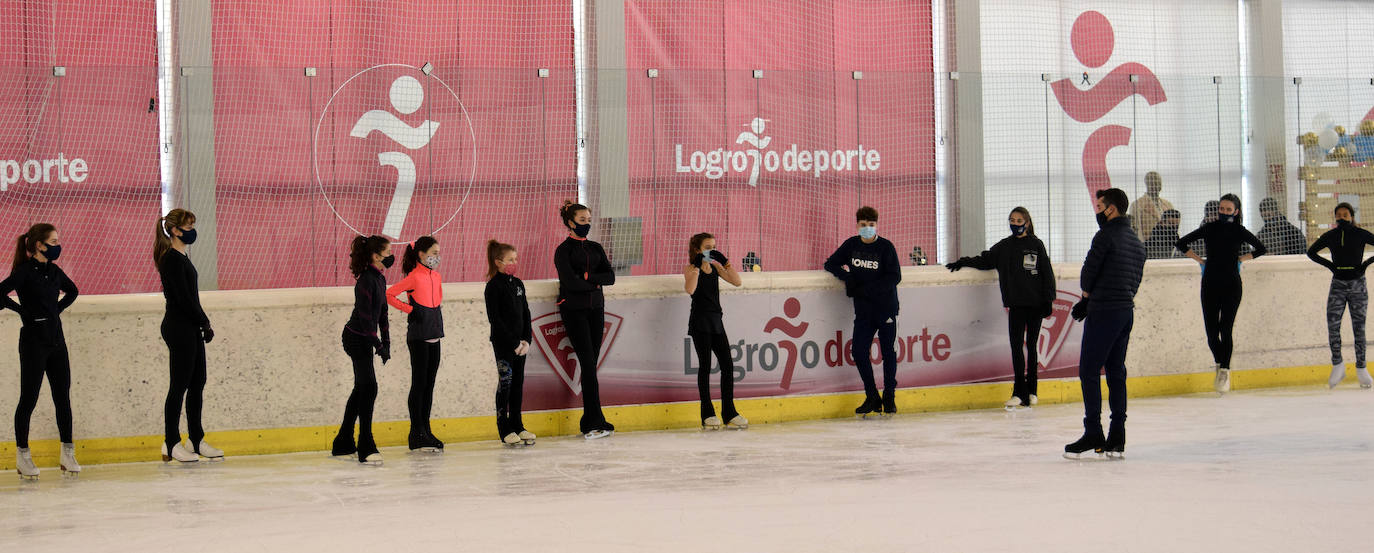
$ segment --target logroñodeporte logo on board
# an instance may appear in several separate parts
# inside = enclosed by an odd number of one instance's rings
[[[766,136],[768,120],[757,117],[744,126],[748,129],[738,134],[733,145],[709,150],[698,150],[687,153],[683,144],[675,144],[675,169],[677,173],[703,174],[707,179],[718,180],[731,173],[748,174],[748,184],[755,187],[762,172],[809,173],[816,179],[829,172],[853,172],[876,171],[881,168],[881,153],[876,149],[867,148],[861,144],[855,149],[802,149],[795,143],[782,150],[769,150],[773,137]]]
[[[581,395],[581,371],[580,364],[559,313],[553,312],[534,318],[531,323],[535,343],[552,369],[575,395]],[[598,369],[602,366],[615,342],[624,318],[608,311],[605,315],[602,346],[597,364]]]
[[[68,159],[64,153],[59,153],[56,159],[24,159],[0,160],[0,192],[8,191],[10,186],[23,182],[28,184],[49,183],[82,183],[90,176],[88,164],[85,159],[79,157]]]

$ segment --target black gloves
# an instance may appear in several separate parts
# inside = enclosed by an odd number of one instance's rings
[[[1082,321],[1086,318],[1089,298],[1085,297],[1076,303],[1072,309],[1071,314],[1074,320],[1078,321]]]
[[[728,262],[727,258],[720,250],[711,250],[711,255],[712,259],[718,262],[722,265],[726,265]]]
[[[203,340],[206,344],[210,343],[214,338],[214,334],[213,330],[207,322],[201,329],[201,336]]]
[[[391,357],[390,347],[391,345],[389,340],[383,340],[385,341],[380,341],[376,347],[377,353],[380,357],[383,364],[387,363]]]
[[[945,266],[949,271],[953,272],[957,271],[966,266],[966,258],[960,258],[960,259],[950,263],[946,264]]]

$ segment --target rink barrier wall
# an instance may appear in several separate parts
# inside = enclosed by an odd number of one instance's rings
[[[217,337],[207,350],[211,381],[205,395],[207,438],[233,455],[327,450],[352,382],[339,343],[339,332],[351,309],[352,290],[327,288],[203,292],[202,301],[216,326]],[[157,460],[166,384],[166,350],[157,333],[165,303],[160,294],[83,296],[63,316],[72,361],[75,437],[82,464]],[[1330,273],[1300,256],[1262,258],[1245,265],[1245,295],[1235,331],[1233,389],[1324,384],[1329,369],[1324,306]],[[1140,293],[1128,362],[1132,397],[1210,392],[1212,362],[1204,340],[1198,298],[1199,267],[1189,260],[1150,261]],[[449,442],[495,440],[491,403],[496,384],[486,360],[492,358],[482,294],[485,283],[451,283],[444,286],[447,329],[434,407],[434,431]],[[740,399],[736,403],[753,424],[851,416],[857,393]],[[379,392],[375,431],[380,446],[403,445],[407,428],[405,402],[409,379],[409,357],[403,346],[393,346],[395,356],[388,365],[378,365]],[[898,396],[900,413],[999,407],[1011,393],[1009,382],[902,389]],[[624,431],[697,427],[697,402],[607,407],[608,416]],[[843,292],[840,284],[825,272],[744,273],[744,288],[723,293],[791,293],[810,290]],[[996,273],[966,270],[951,274],[940,267],[906,267],[902,287],[985,285],[995,294]],[[55,466],[58,447],[47,385],[31,422],[31,446],[40,466]],[[658,298],[682,294],[680,275],[623,278],[607,292],[608,298]],[[525,413],[526,426],[543,437],[575,434],[579,409]],[[18,356],[0,356],[0,408],[11,414],[18,396]],[[1043,403],[1080,401],[1077,379],[1041,380],[1040,397]],[[0,469],[14,467],[13,427],[0,423]],[[556,281],[530,281],[526,284],[531,302],[555,296]],[[0,343],[16,344],[19,318],[0,315]],[[1061,280],[1077,278],[1078,265],[1062,264],[1054,267]],[[403,336],[405,316],[391,310],[393,335]],[[1351,349],[1347,323],[1345,349]]]

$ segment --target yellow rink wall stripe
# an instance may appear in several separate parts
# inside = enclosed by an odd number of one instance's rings
[[[338,428],[327,426],[209,432],[206,439],[232,456],[328,450]],[[834,394],[742,399],[736,401],[737,408],[754,424],[850,417],[863,398],[861,393]],[[898,413],[912,413],[997,408],[1010,396],[1011,383],[1000,382],[904,389],[897,391]],[[619,432],[699,427],[699,403],[686,402],[606,407],[606,417],[615,423]],[[160,460],[161,436],[76,439],[78,460],[84,465]],[[1231,371],[1233,390],[1325,384],[1329,372],[1329,365]],[[1133,377],[1128,380],[1129,397],[1171,396],[1212,391],[1214,372]],[[449,442],[490,441],[497,445],[494,416],[438,419],[431,422],[436,435]],[[529,412],[522,416],[527,428],[544,438],[577,434],[581,409]],[[1054,379],[1039,381],[1039,401],[1046,404],[1082,401],[1078,379]],[[374,435],[380,447],[406,445],[409,421],[374,423]],[[55,440],[35,440],[30,443],[34,461],[41,467],[57,467],[60,444]],[[14,470],[15,442],[0,443],[0,469]],[[1353,379],[1353,369],[1347,367],[1347,379]]]

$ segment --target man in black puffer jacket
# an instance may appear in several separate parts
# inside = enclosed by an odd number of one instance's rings
[[[1097,219],[1100,229],[1095,235],[1082,267],[1080,278],[1083,299],[1072,309],[1074,318],[1084,322],[1079,371],[1085,410],[1085,434],[1077,441],[1065,446],[1065,457],[1079,458],[1086,453],[1106,451],[1108,457],[1120,457],[1125,452],[1126,376],[1125,360],[1133,321],[1134,297],[1141,283],[1146,254],[1143,244],[1132,229],[1126,216],[1129,201],[1123,190],[1111,188],[1096,192]],[[1112,422],[1108,436],[1104,439],[1101,421],[1101,393],[1099,377],[1105,367]]]

